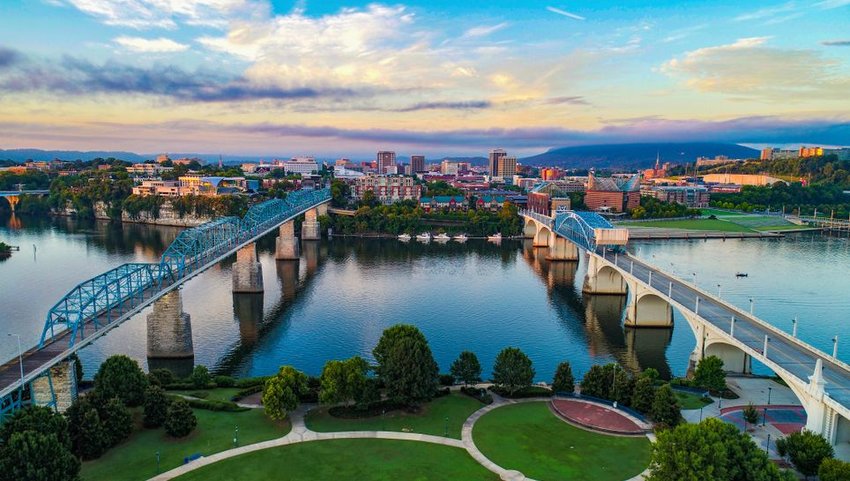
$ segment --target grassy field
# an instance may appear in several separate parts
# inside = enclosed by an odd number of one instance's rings
[[[169,394],[178,394],[195,397],[197,398],[214,401],[231,401],[231,398],[235,396],[241,389],[237,388],[218,388],[214,389],[186,390],[168,391]]]
[[[810,229],[813,227],[807,225],[785,224],[783,225],[767,226],[763,226],[755,227],[755,230],[760,231],[770,231],[774,232],[785,231],[790,231]]]
[[[279,480],[317,481],[330,480],[382,481],[399,480],[441,480],[496,481],[499,477],[482,467],[460,448],[418,442],[372,439],[351,439],[307,442],[284,447],[263,450],[222,461],[196,470],[175,479],[182,481]]]
[[[620,481],[631,478],[644,470],[649,464],[650,442],[644,437],[635,438],[602,435],[576,428],[559,419],[550,411],[546,402],[509,405],[496,409],[480,418],[474,428],[473,437],[477,446],[489,459],[506,469],[515,469],[532,478],[540,480],[605,481]]]
[[[111,449],[102,458],[83,463],[82,476],[83,481],[126,481],[145,480],[157,474],[156,451],[160,451],[160,470],[165,471],[183,464],[183,458],[196,453],[207,455],[232,448],[235,426],[239,428],[238,436],[240,445],[249,444],[282,436],[289,432],[290,427],[288,423],[276,423],[265,416],[261,410],[252,410],[237,413],[225,412],[216,412],[194,409],[198,422],[197,427],[188,437],[176,440],[167,436],[163,428],[155,429],[138,428],[128,440],[116,447]],[[136,410],[137,421],[140,421],[141,412]]]
[[[710,398],[706,398],[694,394],[677,391],[674,391],[681,409],[687,410],[692,409],[699,409],[714,402]]]
[[[620,226],[633,227],[645,227],[694,230],[707,231],[740,232],[752,232],[752,229],[731,222],[718,219],[685,219],[683,220],[660,220],[641,222],[624,222],[619,224]]]
[[[407,413],[401,410],[391,411],[382,416],[358,419],[337,418],[330,415],[325,408],[314,409],[307,413],[306,422],[308,428],[318,432],[347,431],[369,431],[376,430],[412,432],[443,436],[445,432],[448,418],[448,433],[449,437],[460,439],[462,426],[465,420],[475,411],[485,406],[478,401],[460,393],[454,393],[438,398],[423,406],[421,412],[415,414]]]
[[[707,217],[713,215],[720,217],[725,217],[745,215],[743,212],[726,211],[708,208],[701,208],[700,210],[703,216]]]

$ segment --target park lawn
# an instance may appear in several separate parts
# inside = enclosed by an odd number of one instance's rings
[[[790,231],[799,230],[812,229],[812,226],[807,225],[787,224],[782,225],[770,226],[761,226],[755,227],[755,230],[760,231],[772,231],[776,232],[783,231]]]
[[[237,425],[239,429],[238,437],[240,446],[284,436],[290,431],[289,422],[275,422],[265,416],[262,410],[254,409],[242,412],[216,412],[198,409],[193,409],[198,421],[196,429],[184,439],[174,439],[167,436],[163,428],[155,429],[144,429],[140,424],[141,410],[134,410],[138,426],[128,440],[110,450],[99,459],[83,463],[82,476],[83,481],[124,481],[145,480],[156,475],[156,452],[160,451],[160,471],[166,471],[183,464],[184,457],[197,453],[204,455],[213,454],[233,447],[234,430]]]
[[[313,409],[307,413],[306,422],[308,428],[318,432],[351,431],[403,431],[443,436],[446,432],[446,425],[448,425],[448,436],[457,439],[461,439],[461,429],[464,422],[469,416],[484,405],[471,397],[455,392],[448,395],[437,398],[423,406],[419,413],[408,413],[402,410],[394,410],[385,414],[367,418],[351,419],[334,417],[329,414],[326,408]]]
[[[222,401],[231,402],[231,399],[239,393],[242,390],[238,388],[217,388],[213,389],[183,390],[169,391],[166,392],[170,394],[178,394],[187,396],[191,396],[196,398],[214,401]]]
[[[699,409],[713,403],[712,398],[707,398],[690,393],[678,391],[674,391],[674,393],[681,409],[686,410]]]
[[[645,227],[694,230],[707,231],[739,232],[752,232],[752,229],[730,222],[718,219],[684,219],[680,220],[658,220],[642,222],[624,222],[618,225],[630,227]]]
[[[473,438],[476,445],[485,456],[503,468],[517,470],[528,477],[544,481],[560,480],[583,481],[620,481],[631,478],[645,470],[649,463],[650,443],[645,437],[624,437],[599,434],[574,427],[555,416],[546,402],[529,402],[500,407],[482,416],[473,427]]]
[[[187,473],[175,479],[179,481],[281,480],[316,481],[337,480],[377,481],[410,480],[420,481],[433,480],[498,481],[498,476],[480,465],[464,450],[460,448],[421,442],[375,439],[339,439],[300,443],[287,446],[261,450],[218,462]]]
[[[722,217],[739,216],[746,214],[742,212],[730,211],[726,211],[708,208],[700,208],[701,214],[707,217],[713,215],[717,217]]]

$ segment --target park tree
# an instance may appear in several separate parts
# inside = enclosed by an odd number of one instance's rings
[[[593,365],[588,371],[583,378],[580,385],[582,395],[586,395],[603,399],[610,399],[611,388],[613,381],[613,377],[615,370],[614,364],[609,364],[605,365]]]
[[[463,351],[459,356],[452,364],[450,368],[451,374],[455,380],[460,380],[465,385],[474,384],[481,381],[481,374],[482,370],[477,356],[472,351]]]
[[[324,404],[332,404],[358,402],[361,398],[366,385],[369,366],[365,360],[358,356],[343,361],[333,360],[326,362],[320,377],[320,390],[319,401]]]
[[[79,481],[80,461],[56,435],[34,430],[25,430],[18,432],[13,432],[10,436],[0,447],[0,481]]]
[[[635,383],[634,391],[632,396],[631,407],[642,413],[649,413],[652,409],[653,404],[655,397],[655,393],[656,389],[653,380],[649,377],[641,375],[638,378]]]
[[[168,369],[164,368],[158,368],[150,371],[148,375],[148,379],[150,384],[154,384],[158,386],[166,386],[175,382],[175,377],[172,371]]]
[[[752,425],[757,424],[759,417],[758,411],[752,403],[749,403],[743,410],[742,414],[744,419],[747,424]]]
[[[655,398],[654,398],[651,411],[651,416],[654,421],[662,426],[671,428],[677,426],[681,420],[680,408],[676,397],[672,389],[669,384],[665,384],[656,390]]]
[[[165,423],[166,415],[170,402],[169,398],[165,394],[164,390],[158,386],[151,385],[146,389],[145,394],[143,417],[143,425],[148,428],[157,428],[161,426]]]
[[[110,445],[111,438],[92,400],[85,397],[80,397],[66,410],[65,415],[68,419],[69,433],[71,441],[71,451],[83,460],[95,459],[101,456]]]
[[[532,366],[532,361],[519,348],[507,347],[502,350],[497,356],[494,364],[493,373],[493,381],[511,395],[531,385],[535,372]]]
[[[108,444],[109,447],[115,446],[127,438],[131,433],[133,429],[133,420],[132,415],[129,410],[119,398],[115,397],[105,402],[99,409],[99,414],[103,423],[105,431],[109,441]]]
[[[850,480],[850,464],[836,459],[828,458],[823,460],[818,470],[818,477],[819,481],[846,481]]]
[[[823,461],[834,457],[834,449],[824,437],[811,431],[805,430],[801,432],[794,432],[783,438],[778,439],[776,443],[776,447],[779,454],[783,457],[787,457],[796,469],[807,478],[817,474],[820,466]]]
[[[575,384],[570,362],[565,361],[558,364],[553,380],[552,389],[554,392],[573,393],[575,389]]]
[[[673,429],[659,432],[651,453],[648,481],[766,481],[795,479],[792,474],[782,472],[770,461],[765,453],[751,439],[747,434],[741,432],[734,426],[714,418],[710,418],[698,424],[682,424]]]
[[[622,369],[615,369],[612,392],[610,397],[619,404],[629,406],[632,402],[632,397],[635,385],[634,377],[628,372]]]
[[[197,424],[197,419],[189,405],[185,400],[178,398],[171,402],[167,410],[164,426],[167,434],[172,437],[178,438],[185,437],[193,431]]]
[[[411,325],[399,324],[386,329],[372,353],[377,361],[376,372],[379,379],[384,383],[388,397],[396,402],[412,405],[431,399],[436,391],[438,368],[426,339],[419,329]]]
[[[726,389],[725,373],[723,369],[724,362],[717,356],[708,356],[699,361],[695,370],[693,382],[696,386],[707,389],[713,393],[720,393]]]
[[[141,405],[144,399],[144,392],[148,384],[147,378],[136,361],[125,355],[112,355],[103,362],[94,378],[95,391],[104,399],[108,399],[118,396],[127,406],[136,406]]]
[[[285,419],[289,412],[297,408],[301,396],[308,391],[307,380],[307,376],[302,372],[297,370],[291,366],[282,366],[277,374],[271,377],[265,382],[262,399],[266,414],[273,419],[280,420]]]
[[[194,367],[194,368],[190,377],[191,382],[195,388],[204,388],[208,386],[211,382],[212,378],[206,366],[202,365],[198,365]]]
[[[55,436],[60,444],[69,449],[71,444],[68,428],[68,422],[64,416],[47,407],[34,405],[17,411],[10,416],[5,418],[0,425],[0,447],[7,444],[14,433],[21,433],[25,431],[34,431],[42,434]]]

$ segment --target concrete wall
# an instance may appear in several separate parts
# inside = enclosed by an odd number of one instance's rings
[[[40,376],[33,381],[31,385],[33,400],[35,404],[43,406],[51,404],[54,400],[55,395],[56,408],[59,412],[63,412],[68,409],[77,397],[77,388],[75,372],[75,363],[71,361],[64,361],[52,367],[48,372],[49,374]]]

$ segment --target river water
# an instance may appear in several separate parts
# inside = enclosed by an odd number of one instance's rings
[[[270,374],[286,363],[317,376],[326,360],[359,355],[369,358],[384,328],[400,322],[416,324],[427,337],[442,372],[463,349],[477,352],[487,378],[498,351],[507,346],[521,347],[533,360],[538,380],[550,380],[557,362],[569,360],[580,377],[592,364],[616,361],[630,369],[657,368],[664,376],[684,374],[695,342],[691,330],[676,312],[674,329],[626,329],[621,325],[625,297],[581,295],[585,264],[549,263],[526,242],[506,241],[499,246],[482,241],[425,245],[392,240],[336,239],[304,244],[300,262],[274,262],[274,237],[268,236],[258,243],[266,290],[264,296],[231,294],[231,258],[190,281],[181,289],[184,311],[190,314],[194,359],[169,362],[175,370],[186,372],[195,364],[204,364],[218,372],[243,376]],[[850,313],[850,243],[846,238],[798,232],[782,239],[636,242],[629,249],[657,265],[693,280],[745,309],[753,308],[758,316],[790,332],[792,317],[799,316],[799,337],[830,353],[833,335],[839,334],[839,357],[850,361],[850,335],[846,322]],[[0,358],[7,361],[16,355],[17,345],[7,332],[21,334],[27,347],[37,343],[48,309],[79,282],[125,262],[154,262],[179,232],[179,228],[59,219],[7,218],[0,219],[0,239],[22,249],[0,263]],[[164,365],[162,360],[147,358],[147,309],[80,352],[88,377],[109,354],[126,353],[146,367]],[[735,272],[748,272],[748,278],[736,278]]]

